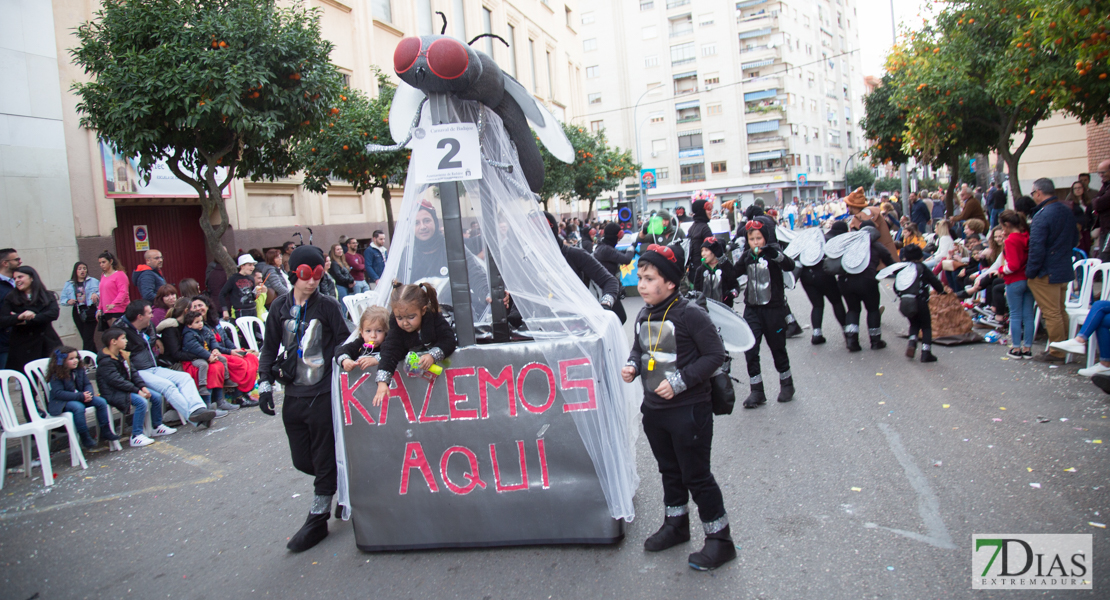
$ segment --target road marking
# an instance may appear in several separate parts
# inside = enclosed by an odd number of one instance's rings
[[[97,504],[132,496],[165,491],[188,486],[204,484],[214,482],[224,477],[226,473],[223,469],[219,468],[210,460],[205,457],[191,453],[163,441],[148,446],[148,448],[209,472],[209,476],[200,479],[163,485],[153,486],[139,490],[119,492],[110,495],[65,502],[55,505],[38,508],[33,508],[15,512],[0,514],[0,522],[78,506]]]
[[[878,423],[877,426],[887,439],[892,452],[902,467],[911,486],[918,495],[917,505],[918,511],[928,533],[924,534],[867,523],[865,527],[883,529],[902,536],[929,544],[942,549],[957,549],[940,515],[939,500],[929,485],[928,480],[914,463],[912,458],[902,445],[899,434],[885,423]]]

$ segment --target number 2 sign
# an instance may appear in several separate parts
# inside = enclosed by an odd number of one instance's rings
[[[433,126],[427,129],[417,129],[414,133],[414,153],[417,183],[426,184],[463,180],[474,180],[482,178],[482,168],[478,133],[476,123],[453,123]]]

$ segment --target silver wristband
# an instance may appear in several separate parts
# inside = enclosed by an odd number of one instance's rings
[[[390,381],[394,373],[390,371],[378,370],[375,379],[376,382],[383,383],[381,382],[387,383]]]
[[[432,356],[437,363],[445,359],[445,355],[443,350],[438,347],[432,347],[427,353]]]
[[[258,385],[259,393],[272,393],[273,389],[272,383],[267,381],[261,381]]]
[[[675,395],[677,395],[683,392],[688,388],[682,377],[681,372],[677,370],[667,375],[667,380],[670,384]]]

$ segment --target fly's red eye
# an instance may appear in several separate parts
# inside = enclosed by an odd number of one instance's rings
[[[399,73],[403,73],[410,69],[415,63],[419,55],[422,45],[421,39],[417,37],[407,37],[402,39],[396,48],[394,55],[394,64],[395,72]]]
[[[450,38],[442,38],[432,42],[427,51],[427,60],[430,68],[435,75],[442,79],[454,79],[460,77],[467,69],[469,62],[469,58],[466,47],[458,41]]]

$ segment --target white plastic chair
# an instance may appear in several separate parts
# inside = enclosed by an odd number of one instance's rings
[[[237,328],[231,323],[220,319],[218,327],[223,330],[230,339],[234,348],[242,348],[243,346],[240,340]]]
[[[244,316],[236,319],[236,324],[241,331],[248,348],[255,351],[259,351],[263,340],[262,337],[265,333],[265,324],[260,318],[252,316]],[[259,333],[259,337],[255,335],[256,327]]]
[[[348,311],[348,316],[352,322],[357,325],[362,313],[370,304],[370,299],[374,294],[370,291],[357,294],[352,294],[344,297],[343,301]]]
[[[1092,259],[1081,259],[1073,262],[1073,269],[1075,273],[1075,279],[1067,284],[1065,295],[1064,309],[1069,319],[1069,332],[1079,329],[1071,327],[1071,322],[1078,314],[1080,325],[1089,310],[1096,273],[1103,272],[1103,295],[1105,295],[1110,285],[1106,278],[1106,271],[1101,269],[1102,263],[1101,259],[1094,258]],[[1040,323],[1042,313],[1038,304],[1035,313],[1035,325]],[[1080,287],[1076,293],[1075,286],[1078,281]],[[1048,341],[1045,348],[1048,352],[1048,345],[1052,341]]]
[[[7,443],[8,438],[21,438],[21,447],[25,474],[29,479],[32,475],[32,457],[31,436],[37,445],[44,485],[53,486],[54,478],[49,448],[50,430],[64,426],[68,434],[72,467],[80,466],[87,470],[87,464],[82,452],[71,413],[67,412],[58,417],[43,418],[37,413],[31,385],[23,374],[13,370],[0,370],[0,423],[4,429],[0,436],[0,489],[2,489],[6,473]],[[13,378],[19,386],[21,395],[31,417],[31,422],[19,424],[9,384]]]
[[[47,410],[49,403],[49,385],[47,381],[47,374],[52,358],[44,358],[29,362],[24,367],[24,372],[31,385],[42,414],[48,414]],[[99,425],[94,406],[90,405],[86,408],[85,413],[86,422],[92,424],[98,431],[97,437],[100,438]],[[114,434],[118,433],[112,421],[112,408],[109,406],[109,430]],[[123,416],[117,410],[116,414],[120,415],[121,426],[118,430],[122,431]]]

